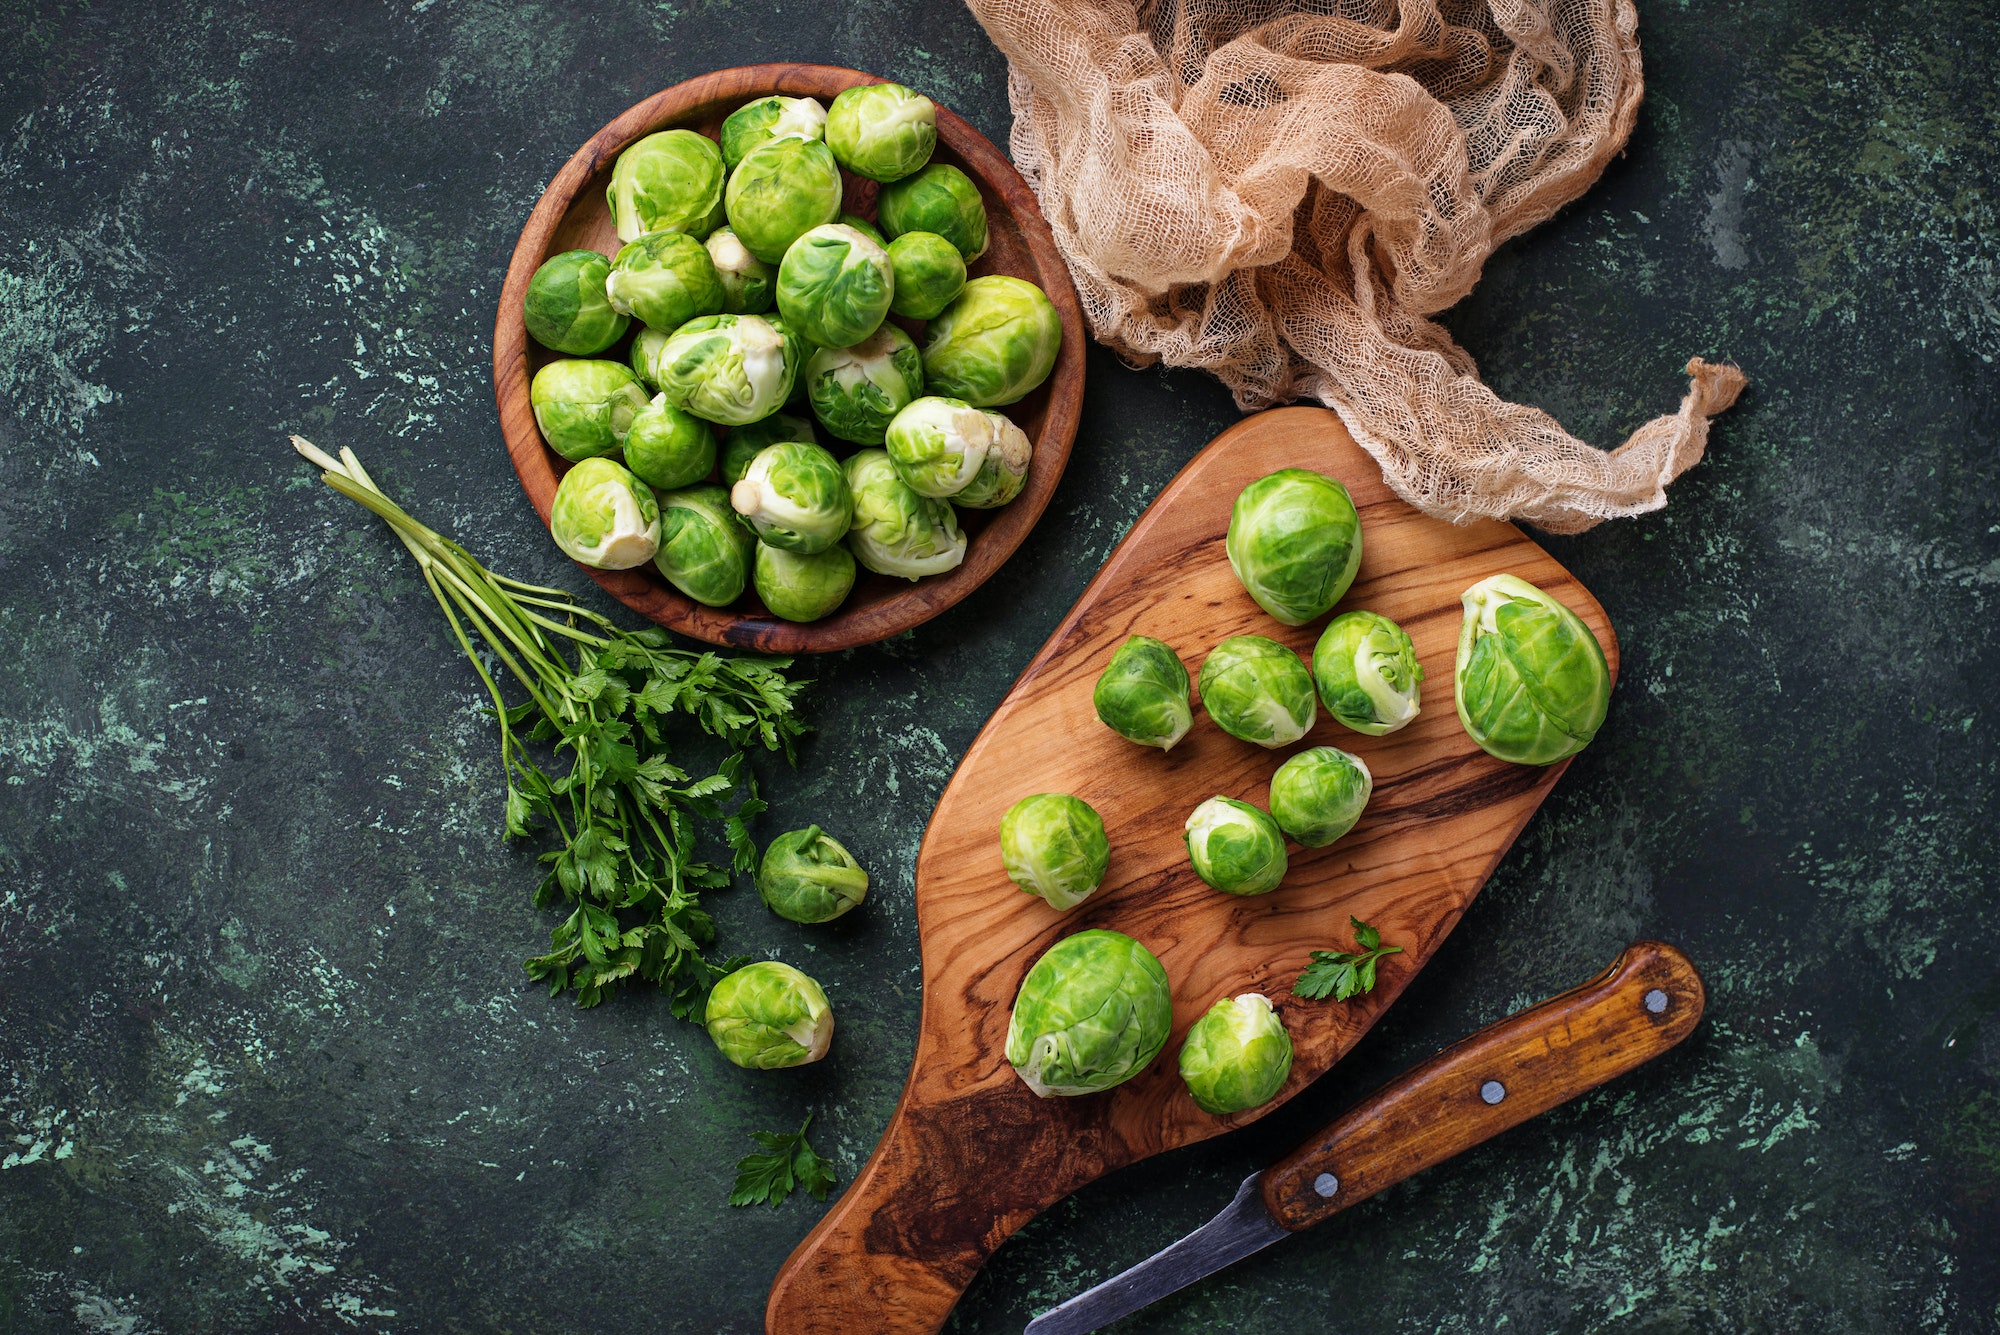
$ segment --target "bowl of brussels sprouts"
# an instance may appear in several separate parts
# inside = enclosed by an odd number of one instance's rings
[[[712,643],[783,653],[832,651],[878,641],[909,629],[955,605],[1004,564],[1044,510],[1069,456],[1081,402],[1085,332],[1075,292],[1031,191],[1002,153],[963,120],[917,91],[850,69],[785,63],[718,71],[661,91],[601,129],[552,179],[521,234],[502,290],[494,348],[496,396],[511,461],[558,546],[623,603],[664,626]]]

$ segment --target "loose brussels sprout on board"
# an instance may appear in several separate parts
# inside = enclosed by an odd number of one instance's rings
[[[1178,1058],[1179,1073],[1196,1104],[1206,1112],[1220,1116],[1248,1110],[1268,1102],[1281,1089],[1292,1067],[1293,1044],[1268,998],[1258,992],[1221,998],[1190,1028]]]
[[[656,488],[669,489],[685,487],[703,480],[715,466],[717,443],[710,425],[668,402],[662,393],[632,419],[623,446],[625,465],[642,480]]]
[[[953,504],[964,508],[985,509],[998,508],[1014,499],[1025,485],[1033,451],[1025,432],[1005,415],[988,410],[985,414],[993,429],[992,440],[979,470],[970,482],[952,497]]]
[[[884,450],[870,448],[857,452],[842,465],[853,497],[853,521],[846,540],[859,564],[876,573],[912,579],[946,572],[962,564],[968,543],[949,502],[920,496],[904,483]]]
[[[1312,653],[1312,670],[1322,703],[1339,724],[1366,735],[1383,735],[1400,729],[1418,717],[1423,670],[1410,637],[1394,622],[1377,613],[1356,610],[1331,619]]]
[[[1070,794],[1044,793],[1023,798],[1008,809],[1000,825],[1001,854],[1007,874],[1024,892],[1040,896],[1053,908],[1065,911],[1083,902],[1099,887],[1107,871],[1110,851],[1103,821],[1091,806]]]
[[[783,918],[802,924],[822,923],[841,916],[863,902],[869,882],[867,873],[841,844],[815,825],[780,835],[771,842],[763,855],[756,879],[759,894],[766,906]]]
[[[989,415],[959,399],[927,396],[914,400],[895,416],[885,434],[885,447],[902,479],[921,495],[943,498],[957,495],[977,477],[993,444],[994,427]]]
[[[851,591],[855,578],[855,559],[845,546],[835,546],[811,555],[804,555],[758,542],[755,553],[753,583],[758,596],[772,614],[786,620],[804,623],[818,620],[836,610]]]
[[[1278,887],[1289,867],[1282,830],[1268,814],[1249,804],[1219,794],[1198,806],[1186,821],[1184,834],[1192,866],[1203,883],[1225,893],[1242,896],[1263,894]]]
[[[756,545],[755,538],[731,508],[725,488],[708,483],[659,494],[661,537],[654,563],[664,577],[680,591],[697,602],[710,607],[723,607],[740,597],[749,584]]]
[[[824,1057],[832,1039],[834,1017],[827,997],[818,983],[795,967],[769,959],[748,965],[718,980],[707,998],[703,1024],[718,1049],[732,1064],[749,1069],[776,1069],[808,1064]]]
[[[1096,683],[1092,699],[1099,719],[1127,740],[1168,751],[1188,732],[1192,723],[1189,674],[1172,648],[1160,640],[1135,634],[1120,645]]]
[[[894,281],[891,311],[906,318],[928,320],[937,316],[963,289],[967,276],[965,263],[957,248],[948,240],[931,231],[904,232],[886,245]]]
[[[629,242],[618,251],[606,281],[606,296],[615,310],[636,317],[654,329],[673,329],[698,316],[720,313],[726,296],[706,246],[694,237],[676,232],[653,232]]]
[[[1054,944],[1031,968],[1017,993],[1009,1025],[1005,1055],[1022,1080],[1039,1097],[1083,1095],[1109,1089],[1139,1073],[1160,1053],[1171,1031],[1172,1007],[1167,975],[1157,959],[1143,944],[1118,932],[1095,929],[1076,933]]]
[[[550,511],[550,532],[559,548],[573,559],[599,569],[626,569],[651,561],[659,547],[661,534],[660,511],[653,491],[616,460],[595,456],[575,464],[560,481]]]
[[[1233,505],[1225,545],[1232,571],[1259,606],[1285,625],[1300,625],[1328,611],[1351,586],[1362,557],[1362,537],[1359,516],[1343,483],[1306,469],[1283,469],[1252,483],[1239,494]]]
[[[607,189],[607,201],[620,241],[628,243],[651,231],[685,232],[701,239],[721,223],[725,173],[722,154],[715,142],[700,134],[684,129],[673,129],[643,137],[622,152],[616,162]]]
[[[945,163],[933,163],[905,178],[883,186],[878,196],[878,221],[883,232],[892,239],[909,232],[924,231],[941,235],[958,249],[964,261],[969,264],[985,252],[988,242],[987,213],[977,185],[958,168]]]
[[[1372,775],[1361,758],[1333,747],[1321,746],[1303,751],[1286,760],[1272,776],[1269,798],[1270,814],[1284,833],[1305,848],[1325,847],[1350,831],[1360,818],[1372,794]]]
[[[774,413],[788,398],[802,357],[800,344],[783,325],[763,316],[720,314],[691,320],[663,339],[634,339],[634,361],[645,355],[644,376],[675,405],[707,421],[740,427]]]
[[[1288,745],[1304,736],[1316,719],[1317,705],[1312,676],[1298,656],[1286,647],[1262,636],[1236,636],[1223,640],[1205,659],[1198,676],[1202,704],[1212,719],[1230,735],[1270,748]]]
[[[751,151],[775,140],[789,138],[808,140],[823,140],[828,112],[814,99],[771,95],[745,104],[725,118],[720,133],[720,152],[729,169],[734,170]]]
[[[752,459],[767,446],[783,441],[818,443],[812,423],[805,418],[778,411],[765,418],[731,429],[723,445],[719,469],[723,484],[731,486],[742,477]]]
[[[849,347],[822,347],[808,359],[804,372],[808,399],[817,418],[836,437],[863,445],[882,445],[890,421],[923,391],[922,359],[910,337],[895,325],[884,323],[872,335]]]
[[[785,320],[809,341],[822,347],[847,347],[868,337],[881,325],[890,307],[893,277],[886,249],[857,230],[841,223],[827,223],[803,233],[785,253],[779,267],[776,290],[778,307]]]
[[[850,87],[835,97],[828,111],[823,136],[836,159],[853,174],[880,182],[892,182],[914,173],[928,162],[937,140],[935,106],[929,99],[902,85],[893,83]]]
[[[842,185],[837,164],[823,142],[788,137],[768,142],[749,152],[729,176],[725,196],[727,221],[751,254],[769,264],[778,264],[798,237],[820,225],[834,222],[841,212]]]
[[[1053,305],[1038,286],[1007,275],[989,275],[968,281],[955,299],[926,327],[923,360],[926,384],[933,392],[981,407],[1001,406],[1018,401],[1043,383],[1055,365],[1062,341],[1061,321]]]
[[[753,314],[769,311],[775,303],[775,269],[750,253],[731,228],[723,226],[711,233],[704,243],[723,292],[722,313]]]
[[[830,549],[847,533],[853,514],[852,496],[840,463],[821,446],[801,442],[780,442],[760,451],[730,491],[732,506],[747,520],[763,543],[806,556]]]
[[[594,250],[574,250],[555,255],[538,267],[528,284],[523,306],[523,320],[529,334],[549,349],[576,357],[595,357],[622,336],[629,325],[629,316],[614,309],[605,294],[610,262]]]
[[[1590,742],[1606,717],[1611,687],[1610,671],[1601,647],[1589,627],[1561,602],[1515,575],[1498,574],[1474,584],[1462,597],[1464,612],[1456,658],[1454,693],[1458,716],[1468,735],[1489,754],[1509,762],[1546,766],[1576,753]]]
[[[537,371],[531,383],[530,400],[536,423],[548,445],[563,457],[575,461],[613,453],[621,448],[634,418],[648,403],[648,396],[630,370],[615,361],[568,359],[550,362]]]

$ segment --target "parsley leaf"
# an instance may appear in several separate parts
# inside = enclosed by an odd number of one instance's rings
[[[728,1201],[732,1207],[767,1203],[776,1208],[796,1189],[807,1191],[816,1199],[825,1200],[835,1183],[833,1173],[807,1143],[806,1134],[812,1119],[810,1113],[797,1133],[787,1135],[760,1131],[751,1136],[766,1152],[748,1154],[736,1164],[737,1176]]]
[[[1383,946],[1378,929],[1351,916],[1350,921],[1359,951],[1349,952],[1316,950],[1311,953],[1311,962],[1294,983],[1294,994],[1307,999],[1320,1000],[1329,997],[1341,1002],[1372,991],[1376,983],[1377,963],[1382,957],[1404,951],[1402,946]]]

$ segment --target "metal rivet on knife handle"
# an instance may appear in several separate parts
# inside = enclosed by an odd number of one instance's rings
[[[1663,989],[1655,988],[1645,992],[1643,999],[1644,1008],[1650,1013],[1657,1015],[1662,1013],[1667,1009],[1669,1002],[1668,994]]]
[[[1320,1173],[1314,1180],[1313,1186],[1316,1193],[1323,1198],[1331,1198],[1336,1194],[1339,1188],[1338,1178],[1332,1173]]]
[[[1507,1092],[1505,1087],[1500,1081],[1489,1079],[1480,1086],[1479,1094],[1483,1102],[1489,1105],[1497,1105],[1505,1099]]]

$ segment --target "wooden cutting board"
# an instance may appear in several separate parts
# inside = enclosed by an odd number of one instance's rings
[[[1248,418],[1210,443],[1145,512],[977,736],[935,809],[918,856],[915,886],[924,978],[920,1034],[906,1089],[871,1160],[779,1272],[766,1309],[769,1332],[880,1335],[936,1331],[985,1257],[1033,1216],[1105,1172],[1253,1121],[1323,1073],[1361,1037],[1434,952],[1566,767],[1530,768],[1488,758],[1461,730],[1452,703],[1453,666],[1463,590],[1487,575],[1509,571],[1550,592],[1583,617],[1617,673],[1617,641],[1601,605],[1560,565],[1509,523],[1451,526],[1402,503],[1330,410],[1287,407]],[[1095,719],[1092,687],[1114,648],[1134,632],[1166,640],[1195,675],[1209,648],[1231,634],[1263,634],[1309,656],[1326,619],[1289,629],[1260,611],[1232,575],[1223,547],[1231,504],[1245,484],[1282,467],[1308,467],[1344,481],[1362,514],[1365,552],[1355,584],[1336,610],[1366,608],[1394,618],[1413,638],[1425,671],[1421,716],[1403,731],[1377,738],[1352,733],[1324,715],[1302,742],[1275,752],[1227,736],[1198,709],[1193,729],[1168,755],[1124,741]],[[1160,959],[1174,988],[1174,1036],[1149,1070],[1103,1095],[1036,1099],[1003,1056],[1012,1000],[1029,967],[1057,939],[1084,928],[1113,928],[1143,941]],[[1293,849],[1286,882],[1265,897],[1233,898],[1203,886],[1188,864],[1181,827],[1193,807],[1218,792],[1265,806],[1270,774],[1288,754],[1328,743],[1362,756],[1375,776],[1374,799],[1354,831],[1324,850]],[[1177,1077],[1176,1056],[1187,1027],[1219,997],[1256,990],[1275,1001],[1296,1046],[1292,1076],[1272,1105],[1224,1119],[1199,1111]],[[996,835],[1003,812],[1020,797],[1047,790],[1075,793],[1103,816],[1114,851],[1103,888],[1068,914],[1018,891],[1004,874]],[[1371,922],[1406,953],[1385,958],[1374,993],[1350,1003],[1300,1001],[1290,987],[1314,948],[1352,949],[1349,915]]]

